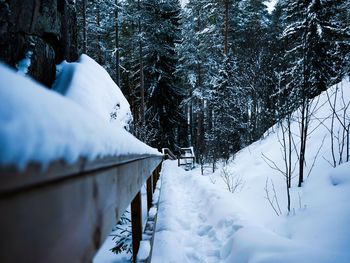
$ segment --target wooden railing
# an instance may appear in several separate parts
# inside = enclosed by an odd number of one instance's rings
[[[188,166],[190,170],[194,168],[195,158],[196,157],[191,156],[185,157],[187,156],[179,156],[178,159],[178,164],[179,168],[181,166],[186,166],[184,167]],[[185,163],[181,163],[181,160],[185,160]],[[188,160],[191,160],[189,163]]]
[[[31,165],[24,171],[18,171],[13,168],[0,168],[0,262],[91,262],[94,255],[123,213],[131,203],[132,213],[133,255],[135,260],[142,235],[141,210],[141,198],[140,189],[147,180],[147,204],[149,209],[152,204],[152,195],[159,175],[160,167],[163,156],[149,155],[135,155],[104,158],[92,161],[80,160],[70,166],[60,161],[52,163],[43,173],[41,166]]]
[[[167,159],[176,160],[177,158],[175,154],[168,148],[162,148],[162,153],[165,157]]]
[[[178,157],[178,166],[185,166],[185,169],[188,170],[193,169],[195,166],[195,161],[196,161],[193,147],[188,147],[186,148],[180,148],[180,154]],[[184,162],[183,162],[180,160],[184,160]]]

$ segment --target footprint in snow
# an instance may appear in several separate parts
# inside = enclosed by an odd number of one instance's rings
[[[220,252],[220,259],[225,259],[231,254],[233,245],[233,239],[231,239],[233,238],[229,239],[221,249]]]
[[[220,228],[226,228],[238,226],[239,225],[235,225],[234,222],[234,220],[232,219],[224,219],[220,220],[217,224],[217,227]],[[239,228],[241,227],[240,225]]]
[[[186,255],[186,256],[188,260],[188,262],[202,262],[199,257],[194,251],[189,251],[191,252],[187,252]]]
[[[235,225],[229,225],[231,226],[227,227],[227,231],[225,231],[226,233],[226,238],[228,238],[232,236],[237,231],[244,226],[233,224]]]
[[[207,254],[206,255],[210,257],[213,257],[220,258],[220,251],[218,250],[208,250]]]
[[[208,236],[212,241],[217,242],[218,240],[216,235],[216,231],[213,229],[215,228],[211,229],[208,233]]]
[[[198,216],[199,218],[202,222],[206,222],[207,221],[207,217],[203,214],[201,212]]]
[[[236,231],[244,227],[241,225],[233,225],[232,228],[233,226],[234,231]]]
[[[197,234],[200,236],[208,235],[210,231],[213,227],[214,226],[208,225],[203,225],[199,226],[199,227],[197,231]]]
[[[181,219],[182,218],[177,218],[177,221],[184,231],[185,230],[190,230],[191,228],[191,224],[187,222],[186,221]]]

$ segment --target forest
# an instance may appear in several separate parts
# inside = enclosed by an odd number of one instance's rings
[[[3,238],[0,242],[0,262],[16,262],[26,260],[30,262],[134,262],[281,263],[350,263],[349,204],[350,178],[350,0],[27,0],[0,0],[0,214],[0,228]]]
[[[310,100],[331,85],[336,83],[350,72],[349,41],[350,1],[328,1],[278,0],[270,11],[263,0],[190,0],[183,9],[179,0],[158,1],[154,0],[113,0],[101,1],[76,1],[79,52],[88,54],[104,67],[120,87],[130,103],[133,116],[132,132],[143,141],[157,148],[168,147],[175,151],[180,147],[192,145],[196,150],[197,159],[201,163],[215,163],[221,159],[226,160],[241,149],[262,137],[269,127],[290,115],[301,104],[304,109],[303,127],[307,128],[308,105]]]

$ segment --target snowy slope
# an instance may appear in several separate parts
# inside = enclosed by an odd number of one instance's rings
[[[220,176],[221,168],[214,175],[207,171],[202,177],[199,169],[189,172],[176,167],[176,163],[166,162],[163,172],[163,182],[159,212],[153,262],[177,262],[284,263],[308,263],[313,262],[336,263],[350,263],[350,230],[349,226],[350,210],[350,163],[344,163],[334,168],[328,163],[332,160],[330,151],[331,143],[329,130],[332,112],[325,92],[313,102],[314,107],[307,146],[307,159],[306,176],[315,159],[315,164],[301,189],[297,187],[297,178],[293,179],[291,192],[292,206],[291,213],[287,213],[285,179],[278,171],[271,169],[263,159],[262,154],[275,162],[277,166],[282,167],[283,163],[280,146],[281,130],[277,125],[266,134],[266,138],[240,151],[228,165],[228,170],[235,176],[241,176],[243,183],[241,189],[233,194],[226,190],[226,186]],[[283,215],[277,216],[266,199],[265,186],[267,178],[273,182],[281,209]],[[345,80],[337,86],[343,92],[345,105],[350,101],[350,82]],[[297,111],[293,118],[292,128],[297,149],[299,144],[298,133]],[[338,93],[337,112],[342,113],[343,103]],[[339,121],[335,120],[334,125],[335,134],[342,129]],[[330,96],[337,87],[332,87],[328,92]],[[270,195],[273,187],[269,183]],[[297,159],[294,152],[293,163]],[[339,160],[339,153],[335,159]],[[339,148],[335,147],[335,153]]]
[[[124,129],[119,122],[110,122],[109,112],[102,105],[96,113],[95,108],[83,107],[83,102],[79,103],[70,98],[66,98],[54,91],[49,90],[30,79],[17,73],[3,64],[0,64],[0,96],[1,100],[0,109],[0,165],[15,165],[23,169],[30,162],[37,162],[47,166],[52,160],[62,159],[69,163],[75,162],[78,158],[83,157],[93,159],[99,156],[130,154],[160,154],[157,150],[150,147],[138,140]],[[94,84],[99,81],[102,85],[107,81],[97,74]],[[99,89],[95,93],[88,96],[98,96]],[[103,111],[109,116],[100,116]],[[99,103],[103,104],[104,100],[100,97]],[[80,76],[76,79],[81,79],[85,76]],[[110,93],[110,97],[115,96]],[[112,104],[108,102],[107,106]]]

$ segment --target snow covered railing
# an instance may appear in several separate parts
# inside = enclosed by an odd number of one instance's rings
[[[104,69],[88,56],[82,55],[78,61],[73,63],[64,62],[57,67],[57,78],[51,90],[47,88],[1,63],[0,68],[0,139],[0,262],[91,262],[95,253],[130,204],[132,208],[132,219],[134,254],[135,261],[142,235],[140,189],[147,182],[147,191],[148,209],[152,204],[152,196],[159,173],[159,166],[163,158],[161,153],[140,141],[127,131],[132,118],[129,105],[119,88]]]
[[[165,155],[166,159],[176,160],[177,158],[175,154],[168,148],[162,148],[162,154]]]
[[[29,165],[26,170],[21,171],[8,167],[0,167],[0,231],[1,235],[0,248],[0,262],[17,262],[25,259],[26,262],[91,262],[94,255],[130,203],[132,208],[133,248],[136,257],[142,235],[141,212],[141,200],[140,189],[147,180],[147,197],[148,209],[152,204],[152,194],[156,186],[156,182],[159,176],[159,165],[164,157],[157,155],[124,156],[103,158],[92,161],[80,160],[74,164],[68,165],[62,162],[54,162],[43,172],[41,167],[37,165]]]

